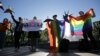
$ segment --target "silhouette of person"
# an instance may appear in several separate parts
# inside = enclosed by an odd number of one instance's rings
[[[43,22],[46,22],[47,31],[48,33],[49,45],[49,53],[54,53],[56,48],[55,42],[55,38],[52,36],[55,35],[51,32],[53,32],[52,29],[51,21],[52,21],[54,20],[48,18]]]
[[[52,30],[53,37],[55,38],[55,43],[56,47],[55,45],[56,51],[57,52],[59,47],[59,43],[61,38],[60,33],[61,35],[61,30],[59,24],[59,22],[57,18],[57,15],[53,15],[53,21],[51,21],[52,28],[51,26]]]
[[[86,45],[87,45],[87,49],[89,49],[89,45],[88,38],[90,39],[93,45],[93,49],[97,49],[97,44],[95,38],[93,37],[92,30],[93,30],[92,26],[92,22],[91,18],[95,17],[95,14],[93,9],[91,8],[90,10],[85,13],[82,11],[79,12],[80,16],[77,18],[81,19],[80,18],[84,21],[83,30],[82,28],[84,40]]]
[[[7,31],[9,22],[7,18],[4,18],[3,23],[0,23],[0,49],[3,49],[5,40],[6,32]]]
[[[88,11],[85,13],[82,11],[79,12],[80,16],[74,17],[73,16],[69,15],[69,18],[70,18],[70,22],[72,24],[73,28],[75,27],[79,29],[80,28],[80,31],[82,27],[82,32],[81,31],[78,34],[80,34],[81,33],[82,34],[83,31],[83,37],[84,37],[84,41],[87,47],[86,47],[86,50],[90,50],[90,47],[89,46],[88,38],[90,38],[91,42],[92,42],[94,49],[97,49],[97,44],[95,38],[93,37],[93,35],[92,35],[92,21],[91,21],[91,18],[95,17],[95,13],[94,13],[94,10],[92,8]],[[77,34],[77,33],[74,32],[73,34]],[[77,24],[77,25],[76,24]],[[79,27],[80,26],[80,27]],[[75,31],[75,30],[74,30]],[[78,31],[77,31],[78,32]]]
[[[57,22],[57,15],[53,15],[52,19],[53,17],[53,20],[46,18],[48,19],[44,21],[47,21],[47,24],[48,36],[50,44],[50,51],[48,51],[54,55],[56,55],[58,44],[58,38],[60,38],[60,33],[59,35],[60,31],[58,34],[58,30],[57,25],[58,27]]]
[[[14,31],[14,35],[15,47],[15,51],[18,51],[20,47],[20,42],[19,41],[21,37],[21,35],[23,31],[22,30],[23,24],[23,20],[20,16],[19,19],[19,21],[18,21],[15,19],[13,14],[11,13],[10,13],[13,20],[16,24],[16,26]]]
[[[65,30],[65,22],[68,22],[69,23],[68,19],[66,18],[68,18],[68,14],[65,13],[65,15],[63,15],[63,20],[64,18],[63,22],[61,22],[59,20],[59,24],[60,22],[59,26],[60,26],[60,23],[63,27],[62,28],[63,30],[61,34],[61,39],[60,39],[58,51],[61,52],[68,52],[69,48],[69,42],[71,42],[67,39],[63,38]]]
[[[33,52],[37,51],[36,47],[37,48],[38,47],[38,43],[40,36],[40,32],[39,34],[40,29],[38,29],[34,31],[29,31],[28,36],[29,37],[31,44],[30,42],[31,48],[32,53]],[[35,15],[33,18],[34,21],[38,19],[37,18]],[[34,22],[34,24],[35,24],[35,23]]]

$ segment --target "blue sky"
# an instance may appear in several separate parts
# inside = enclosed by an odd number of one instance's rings
[[[5,9],[9,7],[13,7],[12,8],[15,13],[14,14],[16,19],[18,19],[19,16],[23,18],[31,19],[35,16],[37,16],[37,18],[42,20],[42,21],[46,19],[48,15],[49,18],[52,18],[52,15],[57,14],[58,15],[58,19],[62,19],[62,15],[64,14],[64,11],[68,12],[66,11],[70,10],[68,11],[74,15],[74,16],[78,16],[78,12],[81,10],[85,12],[89,10],[90,8],[94,8],[94,10],[96,14],[96,16],[93,20],[93,21],[97,21],[100,20],[100,10],[99,12],[100,8],[100,0],[0,0],[2,2]],[[10,16],[11,15],[7,13],[3,13],[3,12],[0,8],[0,23],[3,19],[4,18],[9,18],[9,20],[12,20]]]

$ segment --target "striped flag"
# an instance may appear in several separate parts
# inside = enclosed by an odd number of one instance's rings
[[[4,12],[4,10],[2,2],[0,2],[0,7]]]

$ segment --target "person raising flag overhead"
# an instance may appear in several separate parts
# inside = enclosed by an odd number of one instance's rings
[[[19,19],[18,17],[19,21],[17,21],[12,13],[12,10],[9,9],[8,11],[8,9],[4,12],[9,13],[10,13],[12,20],[16,23],[15,32],[14,30],[14,35],[15,47],[15,51],[18,51],[20,47],[20,42],[19,41],[21,37],[21,35],[23,31],[22,32],[23,24],[23,20],[20,16]]]
[[[59,20],[59,24],[61,31],[61,37],[62,39],[65,38],[65,34],[67,37],[70,35],[70,27],[68,27],[69,25],[69,20],[65,18],[68,18],[69,10],[66,15],[66,13],[65,11],[64,13],[65,15],[63,15],[63,20]],[[67,27],[67,28],[66,29],[66,27]],[[65,32],[66,31],[68,32]],[[67,34],[66,35],[66,33],[67,33]]]
[[[12,7],[7,8],[4,12],[5,13],[10,13],[11,14],[15,12],[10,8]]]
[[[90,39],[92,43],[94,48],[92,49],[98,49],[97,46],[96,40],[95,39],[92,34],[92,23],[91,18],[95,17],[95,14],[93,9],[92,8],[90,9],[85,13],[83,11],[79,11],[80,16],[75,17],[71,15],[69,15],[69,19],[71,26],[71,27],[73,30],[72,29],[73,35],[78,35],[76,34],[81,35],[83,35],[85,43],[87,47],[86,50],[89,50],[90,49],[88,39],[89,36],[89,40]]]

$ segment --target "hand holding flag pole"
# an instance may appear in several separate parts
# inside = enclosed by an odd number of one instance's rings
[[[13,14],[14,12],[11,8],[10,6],[9,8],[8,8],[3,12],[6,13],[10,13],[12,16],[12,12]]]
[[[64,15],[63,16],[64,20],[67,19],[69,12],[68,10],[67,15],[65,11],[64,10]]]
[[[67,13],[64,11],[64,13],[63,17],[66,22],[69,22],[68,18],[69,14],[69,9]],[[70,15],[72,15],[71,13]]]

